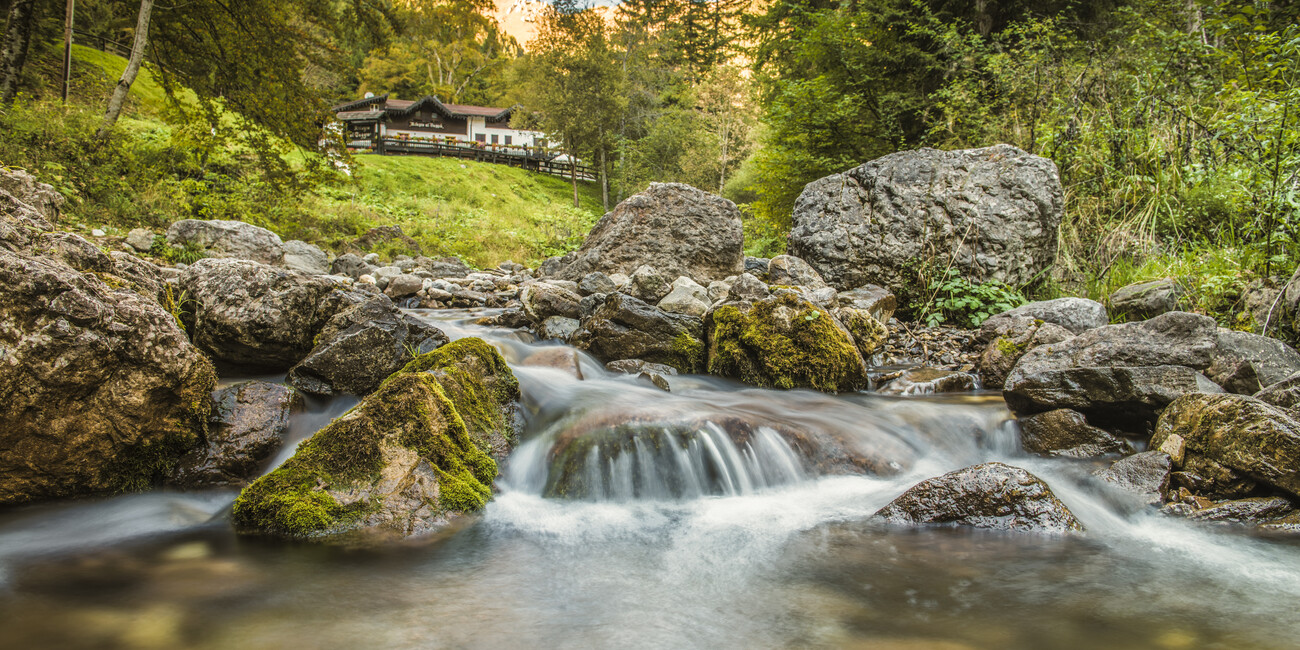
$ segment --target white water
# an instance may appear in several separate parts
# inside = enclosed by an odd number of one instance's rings
[[[135,647],[762,648],[787,647],[938,648],[1300,648],[1300,629],[1291,604],[1300,594],[1300,546],[1160,517],[1091,477],[1092,463],[1028,457],[1018,451],[1015,428],[999,401],[981,397],[902,399],[756,390],[712,378],[672,377],[670,394],[629,377],[606,374],[593,359],[579,356],[583,382],[561,370],[517,365],[539,348],[521,336],[439,321],[451,336],[487,335],[515,365],[527,410],[525,440],[505,463],[497,497],[474,524],[449,536],[393,550],[358,552],[235,538],[219,515],[234,493],[150,494],[12,512],[0,518],[0,564],[9,570],[0,590],[0,620],[11,633],[0,646]],[[989,459],[1018,465],[1045,479],[1088,529],[1084,535],[1046,536],[951,529],[896,530],[871,524],[868,517],[916,482]],[[845,466],[809,454],[829,447],[873,460],[868,473],[843,474]],[[302,437],[350,404],[315,405],[294,427]],[[154,637],[137,639],[142,625]]]

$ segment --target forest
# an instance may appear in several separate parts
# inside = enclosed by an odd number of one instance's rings
[[[1006,143],[1055,161],[1066,191],[1066,217],[1053,276],[1022,287],[960,286],[949,302],[1074,293],[1099,297],[1133,281],[1177,275],[1197,278],[1191,291],[1198,308],[1229,324],[1244,311],[1247,289],[1294,269],[1300,212],[1300,11],[1291,0],[1165,1],[876,0],[872,1],[629,0],[608,7],[561,0],[537,9],[525,43],[504,32],[488,0],[253,0],[237,8],[215,0],[153,8],[143,69],[158,83],[152,114],[167,127],[144,132],[121,127],[95,138],[112,79],[74,72],[74,103],[51,111],[58,99],[64,6],[49,0],[10,0],[7,8],[5,106],[0,112],[0,163],[39,169],[72,196],[89,222],[164,224],[187,215],[251,220],[328,242],[350,233],[366,218],[298,197],[335,193],[350,182],[330,163],[347,157],[330,126],[329,106],[371,92],[411,99],[433,94],[450,103],[523,107],[515,123],[554,134],[573,155],[598,166],[603,209],[655,182],[682,182],[733,199],[744,211],[747,249],[758,256],[783,252],[794,202],[806,183],[892,152],[923,147],[958,149]],[[115,0],[81,0],[73,40],[88,47],[128,52],[140,17],[140,3]],[[593,217],[576,210],[546,217],[577,224],[547,239],[546,255],[570,247]],[[946,280],[934,269],[917,268],[917,287],[938,288]],[[30,45],[14,46],[25,19]],[[24,49],[26,65],[14,65],[16,51]]]

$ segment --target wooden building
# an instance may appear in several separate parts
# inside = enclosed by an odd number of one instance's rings
[[[501,151],[536,149],[544,149],[548,146],[543,132],[510,128],[510,117],[517,107],[497,108],[442,103],[436,96],[426,96],[416,100],[398,100],[386,94],[366,98],[334,107],[335,115],[343,123],[349,148],[384,152],[384,142],[392,140],[428,141],[472,147],[476,146]]]

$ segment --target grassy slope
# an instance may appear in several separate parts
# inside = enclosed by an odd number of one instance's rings
[[[573,208],[572,189],[567,180],[498,165],[448,159],[398,156],[357,155],[352,178],[332,187],[324,187],[305,201],[302,208],[324,227],[302,229],[298,222],[269,225],[283,236],[303,236],[337,249],[343,248],[349,235],[358,235],[373,226],[398,225],[421,244],[425,254],[457,255],[478,266],[492,266],[508,259],[532,263],[575,247],[601,213],[599,189],[594,183],[579,182],[580,209]],[[132,87],[128,111],[121,122],[125,130],[134,134],[163,137],[171,131],[158,119],[165,111],[165,92],[146,68]],[[125,67],[125,58],[81,46],[74,46],[76,62],[102,70],[107,79],[116,79]]]

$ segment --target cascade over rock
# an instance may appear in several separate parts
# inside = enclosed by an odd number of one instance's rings
[[[886,523],[911,525],[934,524],[958,525],[989,529],[1063,533],[1082,530],[1083,526],[1043,481],[1023,469],[996,462],[990,462],[951,472],[915,485],[872,517]]]
[[[1064,195],[1055,164],[1008,145],[948,152],[932,149],[898,152],[808,184],[795,204],[788,252],[810,263],[828,283],[843,291],[869,283],[899,287],[904,281],[904,269],[922,259],[952,259],[953,267],[972,280],[996,279],[1018,286],[1034,281],[1055,261],[1058,229],[1064,210]]]
[[[565,256],[554,276],[561,279],[576,281],[593,272],[632,274],[642,265],[649,265],[669,280],[684,275],[706,286],[710,281],[738,274],[744,270],[743,236],[739,209],[730,201],[681,183],[652,183],[648,189],[623,201],[598,221],[578,250]],[[638,296],[645,300],[660,300],[661,296]]]

